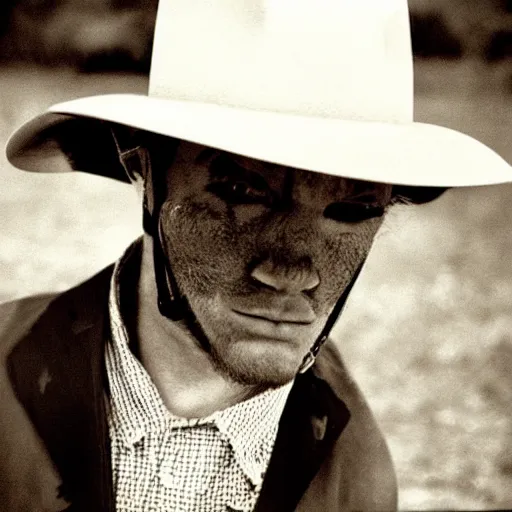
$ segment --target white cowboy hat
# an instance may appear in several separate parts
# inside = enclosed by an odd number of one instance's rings
[[[44,172],[70,171],[73,163],[64,157],[58,135],[66,132],[70,117],[90,118],[117,123],[292,167],[358,179],[405,185],[444,187],[496,184],[512,180],[511,166],[489,148],[467,135],[443,127],[413,122],[413,69],[407,0],[161,0],[157,17],[148,96],[120,94],[89,97],[54,105],[44,114],[22,126],[8,141],[7,156],[11,163],[24,170]],[[108,167],[99,170],[79,169],[111,176]]]

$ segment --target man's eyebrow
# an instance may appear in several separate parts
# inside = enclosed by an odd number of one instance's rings
[[[349,179],[347,182],[348,196],[351,200],[358,199],[384,199],[390,194],[391,186],[385,185],[385,184],[361,180]]]
[[[227,178],[230,179],[242,179],[247,182],[251,186],[261,190],[271,188],[263,175],[258,170],[249,168],[245,165],[243,159],[242,161],[230,153],[219,151],[211,161],[209,168],[209,172],[210,178],[217,179]]]
[[[220,153],[220,151],[214,148],[208,147],[199,152],[199,153],[194,160],[194,164],[199,165],[205,164],[207,162],[217,153]]]

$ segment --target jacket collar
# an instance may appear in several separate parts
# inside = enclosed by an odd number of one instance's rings
[[[92,510],[114,512],[111,462],[105,399],[108,392],[104,364],[104,343],[108,335],[108,297],[113,267],[109,267],[87,282],[65,293],[52,302],[30,331],[17,345],[8,358],[8,371],[14,389],[48,451],[63,481],[58,493],[72,503],[71,512],[84,512]],[[297,377],[282,415],[274,449],[255,512],[293,511],[301,497],[348,422],[350,415],[345,405],[336,395],[322,376],[322,356],[325,346],[313,369]],[[38,478],[48,486],[47,474],[40,470]]]

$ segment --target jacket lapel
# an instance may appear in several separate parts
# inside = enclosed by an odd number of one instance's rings
[[[349,420],[350,414],[344,403],[336,396],[327,383],[309,370],[303,375],[298,376],[292,389],[281,419],[275,445],[255,512],[290,512],[294,510],[315,475]]]
[[[8,359],[9,376],[18,399],[24,407],[50,455],[62,480],[58,495],[72,503],[70,512],[113,511],[110,453],[104,391],[106,382],[103,361],[104,342],[108,326],[107,303],[112,266],[87,282],[57,298],[39,319],[28,334],[18,343]]]

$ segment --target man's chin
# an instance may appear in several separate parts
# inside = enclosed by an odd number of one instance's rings
[[[212,361],[217,371],[223,375],[236,383],[248,386],[256,386],[264,388],[274,388],[282,386],[294,379],[301,363],[303,359],[289,354],[282,354],[277,351],[269,351],[266,353],[253,353],[245,351],[230,350],[228,354],[220,353],[212,346],[211,356]]]

